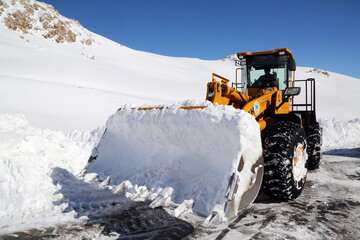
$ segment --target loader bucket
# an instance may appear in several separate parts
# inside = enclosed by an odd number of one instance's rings
[[[100,142],[94,149],[88,165],[86,171],[95,173],[104,178],[110,176],[113,184],[119,184],[128,179],[134,184],[143,185],[151,189],[169,187],[174,189],[172,200],[178,204],[189,198],[194,200],[194,211],[202,215],[210,215],[215,206],[222,206],[227,217],[234,217],[238,211],[253,202],[257,195],[260,187],[262,176],[262,151],[259,125],[250,114],[229,106],[218,106],[206,103],[200,106],[175,106],[159,107],[123,108],[110,117],[106,125],[106,130]]]

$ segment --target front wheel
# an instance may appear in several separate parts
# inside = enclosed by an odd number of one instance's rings
[[[301,193],[306,180],[307,170],[306,164],[307,158],[307,154],[306,150],[307,146],[305,133],[298,123],[286,121],[281,121],[272,126],[265,132],[263,140],[264,169],[263,190],[265,193],[279,200],[289,200],[297,198]]]

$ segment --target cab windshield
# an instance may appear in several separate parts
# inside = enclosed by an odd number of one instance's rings
[[[272,68],[264,68],[256,69],[252,66],[248,68],[248,87],[277,87],[281,90],[285,89],[287,85],[287,70],[286,65],[282,67]]]
[[[287,85],[288,75],[288,62],[289,58],[285,55],[277,56],[279,55],[257,55],[259,56],[254,56],[247,58],[247,87],[277,87],[281,90],[285,89]]]

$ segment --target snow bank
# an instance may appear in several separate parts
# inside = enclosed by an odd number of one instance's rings
[[[323,129],[323,150],[337,149],[346,148],[356,148],[360,147],[360,117],[352,120],[346,121],[341,121],[333,119],[321,119],[320,124]]]
[[[247,113],[228,106],[218,106],[210,105],[204,110],[181,110],[175,105],[166,109],[141,111],[125,108],[111,116],[107,122],[105,134],[99,144],[93,151],[93,155],[96,159],[91,161],[87,167],[87,172],[94,172],[103,178],[110,176],[113,184],[118,184],[129,179],[133,184],[143,185],[151,189],[170,187],[174,188],[173,199],[177,204],[187,199],[194,199],[194,210],[205,215],[209,214],[216,204],[223,204],[230,175],[236,170],[240,160],[240,156],[245,152],[251,156],[245,161],[241,183],[245,185],[250,182],[253,175],[250,168],[262,154],[259,126],[252,116]]]
[[[91,145],[81,144],[72,140],[61,132],[35,128],[31,127],[25,118],[21,115],[9,115],[5,114],[0,116],[0,194],[1,198],[0,205],[0,231],[6,231],[7,228],[27,228],[29,223],[34,224],[43,224],[52,222],[59,222],[72,219],[72,214],[61,214],[66,207],[65,205],[57,205],[53,202],[62,198],[56,193],[60,187],[55,186],[51,177],[52,170],[56,167],[60,167],[74,174],[79,173],[84,167],[89,154],[91,150]]]

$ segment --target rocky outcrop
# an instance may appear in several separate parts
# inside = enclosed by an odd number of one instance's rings
[[[21,32],[23,34],[32,34],[36,35],[38,34],[42,36],[46,39],[51,39],[58,43],[74,43],[78,42],[86,46],[89,46],[95,43],[91,33],[82,27],[78,21],[68,19],[60,15],[53,6],[32,0],[0,0],[0,19],[1,16],[6,27],[12,30]]]
[[[311,69],[306,72],[311,73],[316,73],[321,74],[327,77],[331,76],[330,75],[330,73],[326,71],[320,69],[314,68]]]

